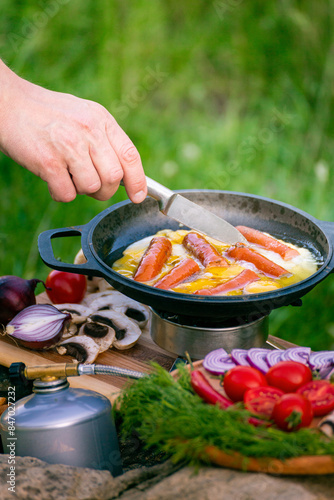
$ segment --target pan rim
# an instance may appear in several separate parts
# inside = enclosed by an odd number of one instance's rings
[[[105,273],[115,287],[114,282],[125,288],[133,290],[135,292],[141,292],[151,296],[158,297],[162,300],[165,298],[168,300],[172,299],[185,301],[189,303],[201,303],[204,301],[213,305],[231,304],[235,305],[255,302],[275,300],[290,294],[294,290],[307,288],[314,286],[324,279],[332,271],[327,267],[333,256],[333,244],[320,224],[322,222],[310,214],[291,205],[283,202],[266,197],[243,192],[205,189],[182,189],[174,192],[186,195],[188,193],[211,193],[232,195],[246,197],[270,203],[278,207],[288,209],[304,217],[314,224],[323,235],[328,245],[328,253],[322,264],[317,271],[305,279],[274,291],[263,292],[255,294],[249,294],[237,296],[201,296],[165,290],[157,289],[143,283],[136,282],[114,271],[98,254],[93,245],[93,235],[99,222],[105,218],[108,214],[133,203],[129,200],[122,201],[112,206],[101,212],[89,222],[88,238],[90,251],[98,262],[107,272]],[[147,197],[142,203],[152,198]],[[324,275],[319,281],[319,275],[323,274]]]

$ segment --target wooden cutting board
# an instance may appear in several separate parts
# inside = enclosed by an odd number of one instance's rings
[[[154,361],[169,371],[173,365],[177,356],[166,351],[155,344],[151,338],[149,331],[149,325],[147,325],[137,343],[130,349],[121,351],[114,349],[110,349],[99,355],[95,363],[130,369],[142,372],[149,373],[151,369],[149,362]],[[22,362],[29,366],[43,365],[57,363],[72,362],[71,356],[61,356],[55,350],[43,351],[35,351],[16,345],[13,339],[2,337],[0,339],[0,365],[8,367],[14,362]],[[72,387],[78,387],[93,390],[102,394],[109,398],[112,403],[115,400],[125,385],[130,382],[127,378],[111,375],[84,375],[77,377],[70,377],[69,382]],[[272,336],[269,336],[269,340],[273,346],[280,348],[287,348],[295,345]],[[37,303],[50,303],[50,302],[45,292],[37,296]]]
[[[162,349],[154,343],[149,334],[149,326],[147,326],[136,344],[131,348],[127,350],[119,351],[115,349],[110,349],[99,355],[95,363],[99,364],[108,365],[149,373],[151,369],[149,365],[150,361],[155,361],[169,371],[173,365],[176,356]],[[72,357],[59,355],[55,350],[43,351],[35,351],[16,345],[13,339],[2,337],[0,339],[0,364],[4,366],[8,367],[14,362],[22,362],[29,366],[33,366],[57,363],[72,362]],[[122,377],[111,375],[83,375],[78,377],[69,377],[70,386],[94,390],[108,397],[112,403],[119,394],[122,388],[129,383],[128,379]],[[49,303],[46,294],[42,293],[37,298],[37,303]]]

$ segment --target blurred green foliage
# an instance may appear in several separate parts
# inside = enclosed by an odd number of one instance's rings
[[[333,114],[334,40],[334,5],[331,1],[293,0],[268,1],[216,0],[205,2],[198,0],[87,0],[83,2],[79,0],[2,0],[0,7],[0,53],[5,62],[24,78],[51,89],[98,101],[112,113],[137,146],[147,174],[173,189],[192,188],[226,189],[258,194],[289,203],[323,220],[334,220],[334,196],[332,159],[334,130]],[[0,159],[0,273],[45,278],[48,270],[38,257],[37,234],[46,229],[86,223],[110,204],[125,198],[124,190],[120,189],[111,202],[100,202],[81,196],[69,204],[58,204],[52,201],[44,183],[1,154]],[[271,333],[321,350],[333,346],[334,326],[333,306],[334,282],[330,277],[304,298],[304,305],[300,308],[289,307],[272,313]],[[58,248],[62,258],[71,261],[81,243],[64,239]]]

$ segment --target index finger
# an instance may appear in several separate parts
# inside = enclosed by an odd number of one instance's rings
[[[134,203],[139,203],[144,200],[147,194],[146,179],[139,153],[130,139],[127,135],[117,123],[116,120],[113,119],[108,121],[106,128],[107,137],[117,156],[123,169],[124,175],[123,179],[126,190],[129,197]]]

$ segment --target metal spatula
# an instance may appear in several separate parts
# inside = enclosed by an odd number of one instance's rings
[[[159,183],[146,176],[148,195],[158,201],[160,211],[168,217],[175,219],[184,225],[218,240],[230,244],[234,244],[239,242],[248,243],[243,236],[236,228],[224,220],[181,195],[172,191]]]

